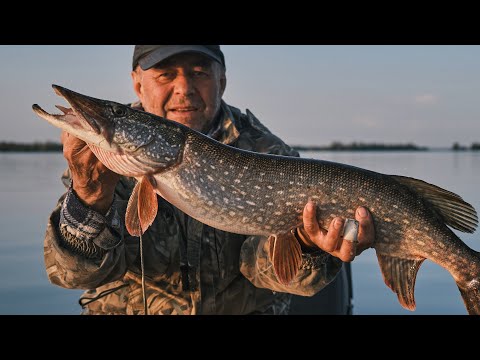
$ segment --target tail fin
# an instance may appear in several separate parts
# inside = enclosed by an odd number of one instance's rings
[[[480,279],[476,279],[471,281],[465,286],[456,282],[460,292],[465,304],[467,310],[469,315],[480,315]]]

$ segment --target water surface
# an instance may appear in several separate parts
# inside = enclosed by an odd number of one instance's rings
[[[0,314],[77,314],[81,311],[77,301],[82,291],[65,289],[50,284],[46,275],[43,259],[43,240],[48,217],[64,190],[60,177],[67,164],[61,154],[35,154],[0,154],[0,247]],[[478,209],[480,209],[480,197],[477,187],[480,182],[480,153],[426,152],[400,152],[396,153],[364,152],[303,152],[302,156],[341,162],[385,173],[416,177],[453,191],[460,195]],[[384,285],[374,250],[367,250],[353,262],[355,307],[354,314],[466,314],[462,299],[452,278],[446,270],[427,260],[419,270],[416,286],[417,310],[413,313],[401,308],[394,294]],[[456,232],[469,246],[480,251],[480,240],[478,234],[465,234]]]

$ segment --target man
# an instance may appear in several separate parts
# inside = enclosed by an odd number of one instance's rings
[[[146,292],[148,314],[289,314],[292,295],[313,296],[337,277],[337,290],[324,299],[327,313],[349,313],[348,279],[342,261],[349,262],[359,253],[372,245],[374,237],[373,221],[365,208],[359,208],[355,216],[360,224],[357,244],[340,237],[344,219],[335,219],[327,232],[319,228],[313,203],[306,204],[303,217],[305,225],[296,232],[303,251],[301,269],[290,285],[283,285],[277,280],[268,255],[267,238],[227,233],[197,222],[158,196],[159,210],[154,223],[143,236]],[[80,301],[85,314],[143,314],[139,246],[138,238],[129,236],[124,227],[125,208],[135,181],[113,173],[98,161],[85,143],[64,132],[62,140],[69,167],[62,178],[68,189],[51,215],[45,239],[45,259],[47,272],[52,283],[63,287],[88,289]],[[186,125],[223,143],[252,151],[294,156],[299,154],[268,131],[248,109],[246,114],[222,101],[226,83],[225,57],[218,45],[138,45],[134,48],[132,77],[134,89],[140,101],[132,106]]]

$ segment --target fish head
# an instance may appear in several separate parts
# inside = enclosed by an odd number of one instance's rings
[[[94,98],[73,91],[57,85],[51,85],[56,93],[67,101],[71,108],[56,105],[64,114],[51,114],[42,109],[39,105],[34,104],[32,108],[35,113],[53,125],[75,136],[89,144],[96,155],[101,150],[121,156],[127,156],[134,157],[139,167],[143,169],[140,164],[145,165],[145,173],[153,173],[159,170],[164,169],[176,163],[179,154],[184,140],[183,133],[179,125],[175,125],[170,121],[146,112],[134,109],[129,106],[111,101]]]
[[[72,108],[66,108],[57,104],[56,107],[64,113],[62,114],[51,114],[42,109],[39,105],[34,104],[32,108],[35,113],[53,125],[75,136],[89,144],[93,144],[105,150],[115,151],[117,143],[113,142],[116,130],[116,120],[128,117],[128,111],[129,107],[118,103],[99,99],[80,94],[73,91],[57,85],[52,86],[56,94],[64,98]]]

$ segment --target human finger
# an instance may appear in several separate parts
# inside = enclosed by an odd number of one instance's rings
[[[365,250],[371,247],[373,247],[375,239],[375,231],[373,219],[369,211],[364,207],[359,207],[356,212],[355,215],[356,220],[359,222],[358,238],[358,242],[356,252],[357,255],[361,254]]]
[[[323,250],[335,256],[338,256],[337,252],[340,248],[341,242],[341,234],[344,222],[342,218],[338,217],[334,218],[330,225],[326,234],[323,234],[314,240],[315,244]]]
[[[353,261],[357,253],[359,222],[353,219],[346,219],[343,226],[341,234],[341,238],[339,247],[338,256],[341,260],[345,262],[349,262]]]
[[[303,227],[310,240],[312,244],[315,243],[314,239],[319,238],[322,234],[316,216],[316,207],[313,201],[308,201],[304,208],[303,215]]]

